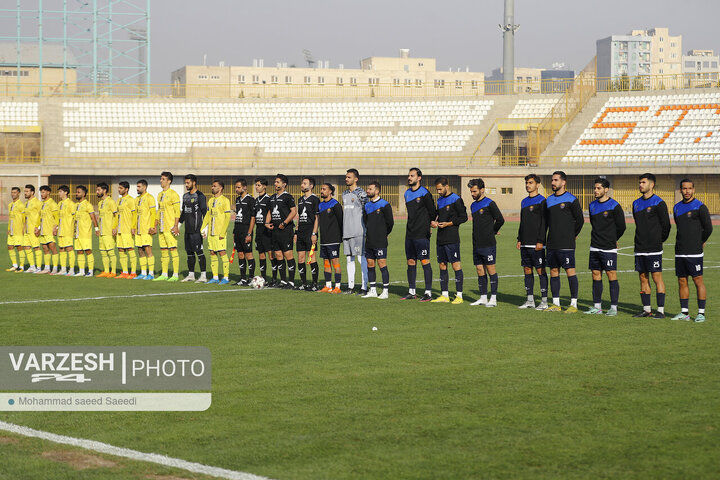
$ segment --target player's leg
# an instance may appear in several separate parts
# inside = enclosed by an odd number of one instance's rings
[[[405,242],[405,249],[407,265],[408,294],[400,299],[404,300],[415,299],[416,298],[416,282],[417,270],[416,263],[417,255],[415,251],[414,244],[412,240],[406,237]]]
[[[101,236],[99,240],[99,248],[101,257],[101,261],[103,266],[102,272],[97,277],[107,277],[110,272],[110,264],[108,252],[107,245],[105,245],[105,236]]]
[[[706,294],[707,296],[706,287],[702,275],[692,276],[697,291],[698,311],[698,315],[695,317],[694,321],[698,323],[704,322],[705,320]],[[702,261],[702,258],[699,259]]]
[[[293,288],[295,280],[296,264],[293,253],[292,244],[291,240],[290,242],[283,251],[284,262],[282,262],[287,264],[287,279],[289,288]],[[289,238],[292,239],[292,237]]]
[[[67,247],[68,255],[68,271],[67,275],[72,277],[75,273],[75,269],[76,259],[77,255],[73,246],[71,245]]]
[[[334,272],[334,276],[335,286],[331,293],[338,294],[342,293],[341,288],[341,270],[339,258],[339,255],[337,255],[332,258],[332,264]],[[339,244],[336,248],[337,248],[336,254],[339,254]]]
[[[10,260],[11,267],[7,269],[6,270],[6,271],[13,272],[18,269],[18,264],[17,253],[14,245],[12,245],[8,244],[7,247]],[[10,236],[8,236],[8,239],[10,239]]]
[[[137,277],[138,258],[136,253],[135,248],[133,248],[132,242],[128,241],[126,251],[128,256],[129,262],[129,271],[128,278],[133,279]]]
[[[137,251],[139,259],[140,271],[140,275],[134,278],[140,279],[144,279],[147,275],[147,256],[145,248],[142,245],[141,234],[136,236]]]
[[[646,271],[639,271],[640,293],[643,310],[640,312],[634,315],[634,317],[647,317],[651,315],[651,299],[650,301],[651,290],[649,280],[649,273]],[[636,256],[636,263],[638,258],[642,256]]]
[[[376,279],[375,260],[371,253],[367,252],[365,256],[367,262],[368,284],[368,292],[361,298],[377,298]]]
[[[602,271],[593,269],[591,270],[592,280],[592,288],[593,306],[583,313],[587,314],[602,314],[602,296],[603,288],[602,275]],[[598,252],[591,252],[590,255],[591,255]]]
[[[526,259],[524,253],[525,247],[521,247],[521,266],[523,267],[524,279],[524,283],[526,294],[526,302],[518,307],[519,309],[535,308],[534,295],[534,276],[530,259]]]
[[[656,289],[657,311],[653,318],[664,318],[664,307],[665,303],[666,291],[664,281],[662,275],[662,270],[659,271],[655,271],[651,274],[654,285],[655,283]]]
[[[425,238],[424,239],[416,240],[416,251],[418,251],[420,261],[423,267],[423,271],[425,283],[425,291],[423,297],[419,300],[422,302],[427,302],[432,300],[432,269],[430,261],[430,244],[429,239]]]
[[[478,257],[478,255],[474,253],[474,263],[476,263],[476,271],[478,279],[479,295],[480,295],[479,299],[472,303],[471,302],[471,306],[486,305],[487,303],[487,281],[486,270],[483,264],[482,259]]]
[[[224,285],[229,284],[230,280],[230,268],[229,257],[226,249],[222,249],[217,252],[217,256],[222,263],[223,271],[223,277],[218,284]],[[225,242],[224,238],[221,242]]]
[[[266,253],[261,251],[258,251],[258,259],[260,276],[264,279],[266,279],[266,270],[267,266]]]
[[[57,274],[60,275],[67,275],[68,251],[68,247],[59,247],[59,266],[60,268]]]
[[[309,252],[308,252],[303,249],[298,251],[298,272],[300,280],[300,286],[304,290],[307,286],[307,281],[306,260],[309,256]]]
[[[84,252],[87,261],[88,271],[86,275],[87,277],[91,277],[94,276],[94,255],[92,250],[88,248],[86,248]]]
[[[35,265],[35,258],[33,254],[32,247],[27,243],[24,248],[27,261],[29,266],[25,273],[34,273],[36,268]],[[27,242],[29,239],[29,234],[25,235]]]
[[[312,282],[310,289],[312,291],[318,291],[319,267],[317,260],[318,254],[316,250],[310,257],[310,264],[309,264]],[[318,248],[316,243],[316,249]]]
[[[281,249],[274,250],[274,255],[276,262],[277,269],[278,275],[280,279],[280,287],[284,287],[287,283],[286,263],[284,255]]]
[[[678,276],[679,299],[681,308],[681,313],[673,317],[672,320],[683,320],[690,321],[689,310],[689,289],[688,280],[687,276]],[[676,258],[676,262],[680,259]]]
[[[606,273],[609,282],[610,300],[610,308],[606,314],[610,316],[616,316],[619,302],[619,298],[620,290],[619,283],[617,275],[617,270],[608,270]]]
[[[159,236],[159,241],[161,245],[160,249],[161,251],[161,275],[154,279],[157,281],[164,281],[168,279],[169,266],[170,262],[170,258],[169,249],[166,244],[164,239],[164,235],[161,233]]]
[[[332,291],[332,272],[330,259],[328,257],[325,252],[325,248],[321,246],[324,263],[324,271],[325,287],[319,291],[322,293],[328,293]]]
[[[238,261],[238,269],[240,277],[239,281],[234,285],[238,286],[242,286],[247,284],[247,263],[245,257],[245,255],[239,245],[235,245],[235,250]]]
[[[170,254],[171,261],[173,272],[173,276],[169,277],[168,281],[175,282],[179,281],[180,261],[179,257],[179,253],[177,247],[172,247],[168,249]]]
[[[217,252],[211,249],[210,252],[210,262],[211,266],[212,278],[206,283],[211,284],[215,284],[219,283],[219,262]]]
[[[459,304],[463,303],[463,293],[464,273],[462,269],[461,261],[457,261],[452,263],[452,267],[454,272],[454,276],[456,289],[456,298],[453,300],[452,304]]]
[[[51,258],[52,258],[49,247],[49,244],[41,244],[42,253],[43,257],[43,262],[44,266],[39,273],[47,274],[51,272]]]
[[[484,266],[489,278],[490,293],[490,297],[485,307],[497,307],[497,300],[498,284],[499,280],[498,275],[496,269],[495,258],[495,254],[491,255],[488,255],[486,260]]]
[[[355,277],[355,273],[356,269],[355,264],[355,256],[351,255],[346,255],[347,284],[347,290],[343,293],[349,294],[354,294]],[[348,252],[350,249],[346,247]],[[347,240],[344,242],[348,242]]]
[[[389,273],[387,265],[387,249],[383,249],[381,254],[378,250],[378,256],[383,258],[377,258],[377,264],[379,267],[381,275],[381,279],[383,284],[383,290],[378,297],[380,299],[387,299],[389,292]]]
[[[148,240],[149,244],[145,248],[146,252],[147,266],[148,272],[147,277],[153,277],[145,279],[154,279],[155,271],[155,257],[153,253],[152,246],[152,236],[148,236],[150,240]]]
[[[58,247],[56,242],[49,242],[48,246],[50,250],[51,257],[51,261],[53,266],[51,272],[54,275],[58,273],[59,269],[59,254]]]
[[[438,263],[440,279],[441,295],[430,302],[432,303],[449,303],[449,275],[446,262],[444,256],[445,245],[437,245],[438,257]]]
[[[362,280],[361,287],[361,294],[366,293],[368,286],[368,270],[367,259],[364,253],[362,253],[358,256],[361,267],[361,276]],[[361,252],[365,252],[364,251],[364,239],[362,236],[359,240],[363,245],[361,245]]]
[[[79,277],[85,276],[86,258],[84,254],[84,250],[81,244],[80,239],[74,239],[74,248],[76,252],[77,262],[78,269],[74,276]]]
[[[247,279],[248,283],[255,276],[256,264],[254,257],[252,252],[251,243],[247,246],[247,250],[244,255],[247,267]]]
[[[577,313],[577,303],[579,292],[579,282],[576,274],[575,263],[575,250],[562,250],[562,264],[561,266],[565,271],[567,277],[571,300],[570,301],[570,306],[566,309],[565,313],[571,314],[572,313]]]

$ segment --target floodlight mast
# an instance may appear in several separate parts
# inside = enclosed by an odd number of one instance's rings
[[[504,93],[513,93],[514,77],[514,33],[520,26],[514,24],[514,0],[504,0],[504,23],[499,26],[503,33],[503,89]]]

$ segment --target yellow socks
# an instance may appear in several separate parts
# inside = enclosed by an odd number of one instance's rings
[[[93,273],[94,271],[94,255],[91,253],[87,255],[88,272]]]
[[[19,263],[18,265],[22,268],[24,268],[25,263],[26,259],[26,253],[24,249],[22,249],[18,252],[19,258]]]
[[[129,256],[130,260],[130,273],[137,273],[137,256],[135,250],[132,249],[127,252]]]
[[[128,256],[127,252],[121,251],[119,251],[118,254],[120,261],[121,268],[123,273],[129,273],[128,270]]]
[[[16,266],[18,265],[17,261],[17,257],[16,250],[14,249],[9,249],[8,252],[12,266]]]
[[[69,270],[74,269],[75,264],[76,260],[76,254],[74,250],[71,250],[68,254],[68,261],[69,259],[68,268]]]
[[[116,250],[110,250],[109,252],[108,250],[109,261],[111,270],[110,271],[115,274],[117,273],[117,257],[115,251]]]
[[[43,254],[43,259],[45,268],[50,268],[51,257],[52,257],[50,253],[46,253],[48,254]]]
[[[54,267],[56,268],[59,267],[59,254],[53,254],[51,256],[53,268]]]
[[[62,268],[65,268],[67,263],[68,256],[68,252],[64,251],[61,251],[59,254],[59,259],[60,265],[58,265]]]
[[[35,267],[35,261],[32,250],[25,250],[25,254],[27,258],[28,263],[30,267],[31,268]]]
[[[230,273],[229,266],[229,259],[227,253],[223,253],[222,255],[221,253],[221,258],[223,265],[223,272],[225,277],[229,279],[229,271]]]
[[[219,274],[218,270],[219,266],[219,262],[217,256],[218,255],[211,255],[211,269],[214,278],[218,278],[218,274]]]
[[[38,248],[34,250],[35,254],[35,261],[38,268],[38,269],[41,267],[43,258],[43,253],[41,249]]]
[[[109,272],[109,263],[108,252],[104,250],[101,250],[100,253],[103,266],[103,272]]]
[[[161,262],[162,274],[163,276],[167,276],[168,272],[169,260],[169,254],[167,249],[162,249],[161,252]]]
[[[84,271],[86,263],[86,258],[84,254],[83,253],[79,253],[77,257],[77,261],[80,271]]]
[[[155,256],[151,255],[147,257],[148,273],[150,275],[154,275],[155,267]]]
[[[147,273],[147,257],[143,256],[140,256],[139,261],[142,275],[146,275]]]
[[[174,276],[178,276],[179,274],[180,267],[179,266],[180,263],[179,256],[177,249],[174,249],[170,251],[170,255],[172,260],[173,272]]]

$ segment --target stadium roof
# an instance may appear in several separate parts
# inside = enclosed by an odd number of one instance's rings
[[[43,45],[42,52],[43,67],[61,67],[64,63],[64,53],[62,45]],[[38,44],[20,44],[20,66],[27,67],[38,67],[40,55]],[[0,43],[0,66],[17,66],[18,62],[18,57],[17,44],[13,43]],[[73,67],[77,65],[77,60],[72,52],[68,48],[67,53],[67,65]]]

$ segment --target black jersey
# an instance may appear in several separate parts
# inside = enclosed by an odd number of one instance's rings
[[[233,232],[235,233],[243,231],[247,231],[251,220],[255,213],[255,199],[249,194],[244,197],[236,197],[235,205],[236,213]]]
[[[200,228],[202,225],[204,217],[207,211],[207,200],[205,195],[198,190],[194,193],[187,192],[183,195],[182,206],[182,211],[179,219],[179,223],[185,223],[185,234],[195,234],[200,233]]]
[[[430,238],[430,222],[437,217],[437,212],[433,198],[429,191],[425,187],[421,186],[415,190],[407,189],[404,195],[407,213],[406,236],[407,239],[413,239]]]
[[[707,206],[697,199],[693,199],[688,202],[682,201],[677,203],[674,207],[673,212],[676,225],[676,237],[675,252],[676,256],[699,256],[703,254],[703,245],[709,238],[713,230],[711,218]]]
[[[591,236],[591,251],[596,250],[610,252],[617,252],[617,242],[625,232],[626,228],[625,216],[621,206],[613,199],[611,198],[603,202],[596,200],[589,205],[589,210],[590,222],[592,227]]]
[[[255,208],[256,226],[258,230],[264,229],[265,221],[268,212],[270,208],[270,196],[264,193],[263,195],[255,199]]]
[[[568,192],[566,192],[561,195],[552,194],[546,198],[546,224],[548,229],[547,242],[547,248],[550,250],[574,250],[576,245],[576,239],[583,227],[584,223],[584,219],[582,209],[577,198]]]
[[[392,231],[394,224],[394,220],[391,206],[385,199],[379,198],[374,201],[368,200],[364,207],[363,214],[363,218],[366,229],[366,247],[376,249],[388,247],[388,236]]]
[[[319,203],[319,228],[321,245],[326,245],[339,244],[342,240],[343,212],[342,206],[333,198]]]
[[[281,194],[273,194],[270,198],[270,202],[271,222],[276,227],[285,222],[290,213],[292,208],[295,207],[295,202],[292,196],[286,191]],[[295,225],[292,219],[286,228],[291,228]]]
[[[505,220],[501,212],[494,201],[487,197],[481,199],[471,204],[471,211],[473,222],[473,248],[486,248],[496,246],[496,241],[495,236],[503,225]]]
[[[452,222],[452,225],[442,228],[438,228],[437,239],[437,245],[455,244],[460,243],[459,230],[459,225],[468,221],[468,217],[465,205],[461,197],[454,193],[451,193],[445,197],[439,196],[437,204],[437,222]]]
[[[312,233],[312,232],[317,214],[320,201],[316,195],[312,194],[306,197],[304,195],[299,197],[297,202],[298,212],[298,233]]]
[[[636,253],[661,253],[663,249],[662,243],[667,240],[671,228],[667,206],[665,202],[658,196],[654,194],[648,198],[640,197],[633,202],[633,216],[635,220],[636,226],[634,241]]]
[[[521,216],[517,239],[522,246],[535,248],[537,243],[546,244],[546,226],[545,219],[546,199],[540,194],[533,196],[529,196],[523,199],[521,203]]]

